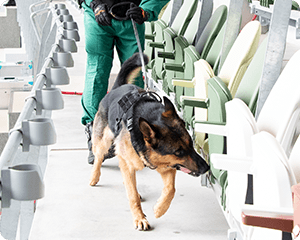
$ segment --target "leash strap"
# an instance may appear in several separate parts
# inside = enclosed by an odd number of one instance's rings
[[[139,37],[137,29],[136,24],[132,18],[131,19],[134,31],[135,37],[137,42],[139,53],[141,59],[142,67],[142,71],[145,83],[146,89],[146,91],[149,91],[148,80],[146,72],[145,64],[144,60],[143,53]]]

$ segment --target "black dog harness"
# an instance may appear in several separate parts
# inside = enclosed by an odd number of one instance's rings
[[[119,111],[118,112],[118,117],[116,118],[115,127],[115,134],[118,135],[121,129],[121,125],[122,119],[124,122],[128,130],[131,131],[133,127],[133,113],[132,108],[137,102],[143,98],[147,97],[158,102],[162,102],[162,100],[160,96],[156,93],[152,91],[148,91],[141,93],[139,93],[137,88],[135,88],[135,89],[130,92],[129,92],[122,97],[118,102]]]

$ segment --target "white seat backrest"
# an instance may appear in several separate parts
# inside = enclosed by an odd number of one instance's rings
[[[243,156],[252,157],[252,149],[251,136],[259,132],[256,122],[253,115],[246,104],[242,100],[235,98],[225,104],[226,112],[226,126],[228,130],[227,143],[227,154],[235,156]]]
[[[297,183],[300,183],[300,135],[297,139],[295,144],[291,152],[289,159],[289,163],[292,169],[296,179]]]
[[[265,203],[269,207],[292,207],[292,196],[291,187],[297,183],[294,175],[288,162],[289,161],[279,142],[269,132],[262,131],[252,137],[254,173],[254,187],[253,185],[254,193],[253,192],[255,205]]]
[[[262,131],[252,137],[253,155],[253,195],[254,199],[253,200],[255,206],[259,208],[286,208],[291,209],[293,208],[292,193],[291,188],[295,183],[295,178],[289,166],[288,159],[279,142],[272,135],[267,132]],[[269,229],[259,228],[255,228],[251,239],[260,240],[264,239],[281,240],[282,238],[282,232]]]
[[[190,13],[195,5],[200,0],[185,0],[183,3],[183,4],[177,14],[171,26],[171,28],[176,32],[174,33],[179,33],[181,29],[182,29],[185,24],[185,22],[187,18],[190,14]]]
[[[252,149],[251,136],[258,132],[255,120],[251,112],[247,106],[242,100],[238,99],[233,99],[225,104],[226,112],[226,119],[227,141],[227,155],[235,157],[252,157]],[[245,202],[245,198],[247,190],[248,177],[246,173],[242,173],[234,171],[228,171],[228,184],[227,188],[226,199],[228,199],[228,207],[232,213],[233,217],[239,221],[241,221],[241,207]]]
[[[218,75],[228,87],[228,88],[232,95],[234,97],[239,84],[247,68],[255,53],[258,46],[261,33],[261,24],[257,21],[251,21],[244,27],[238,36],[230,50]]]
[[[277,138],[277,140],[281,143],[284,137],[288,127],[291,128],[289,123],[292,118],[297,118],[297,116],[294,116],[295,111],[299,108],[300,104],[300,78],[299,71],[300,53],[299,49],[291,58],[281,73],[278,79],[270,92],[258,117],[257,122],[259,129],[266,131],[270,133]]]

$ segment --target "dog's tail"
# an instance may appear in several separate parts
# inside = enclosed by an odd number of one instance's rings
[[[141,59],[139,53],[135,53],[134,55],[125,61],[122,65],[119,73],[116,79],[112,88],[113,89],[114,89],[128,83],[134,83],[135,78],[136,78],[140,71],[142,64]],[[148,59],[147,55],[143,54],[145,65],[148,63]]]

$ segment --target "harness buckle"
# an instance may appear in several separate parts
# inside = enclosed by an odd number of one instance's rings
[[[133,128],[133,119],[131,116],[127,121],[127,127],[128,131],[131,131]]]

